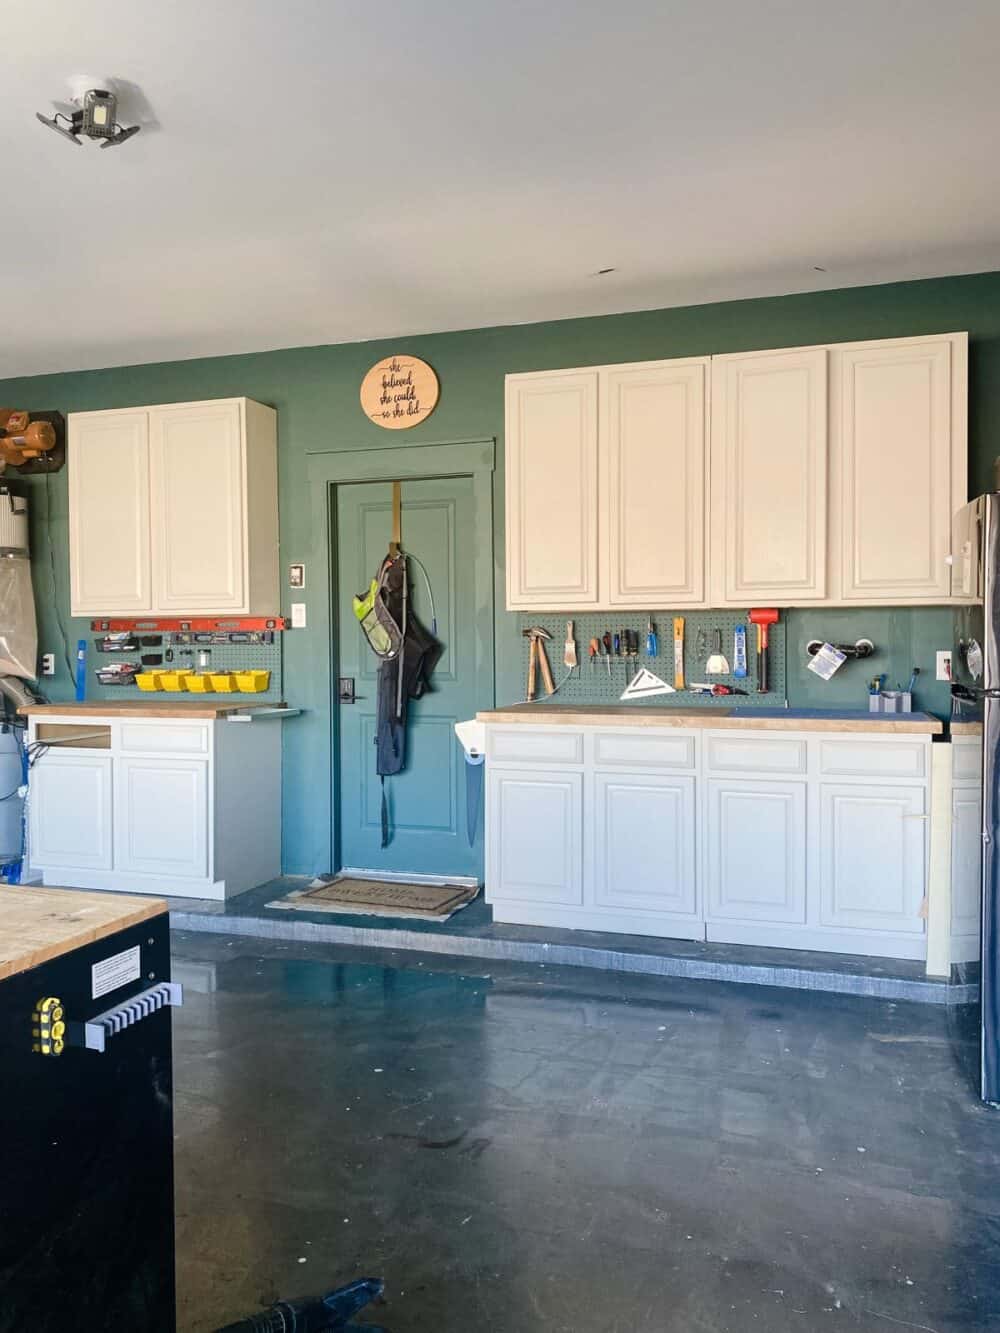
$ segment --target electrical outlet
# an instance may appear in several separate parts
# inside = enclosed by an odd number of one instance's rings
[[[952,661],[952,650],[936,651],[936,679],[939,681],[951,681],[952,677],[951,667]]]
[[[52,653],[44,653],[41,659],[41,672],[42,676],[55,676],[55,655]]]
[[[306,628],[306,603],[291,603],[291,624],[292,628]]]

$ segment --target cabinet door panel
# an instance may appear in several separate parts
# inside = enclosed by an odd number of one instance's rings
[[[487,880],[490,899],[515,899],[543,903],[578,904],[582,903],[582,774],[541,770],[496,770],[488,776],[489,798],[489,838]]]
[[[951,928],[954,936],[978,936],[980,928],[980,916],[983,848],[981,819],[982,813],[981,790],[974,788],[955,788],[952,794],[952,901]]]
[[[840,481],[843,534],[841,550],[842,597],[846,600],[925,598],[938,601],[950,594],[951,572],[946,560],[951,548],[952,468],[951,342],[942,340],[883,347],[846,349],[834,352],[839,383],[838,473]]]
[[[594,830],[595,842],[595,903],[602,907],[619,907],[690,916],[696,912],[694,777],[598,773],[595,777]]]
[[[823,784],[820,789],[820,908],[822,925],[873,930],[891,930],[917,934],[924,932],[919,913],[926,885],[926,842],[925,793],[922,788]]]
[[[708,918],[804,924],[806,917],[806,787],[804,783],[715,780],[708,782]]]
[[[29,808],[31,837],[30,854],[32,863],[46,870],[53,867],[106,870],[112,867],[112,756],[56,754],[50,752],[39,759],[32,770]]]
[[[150,446],[154,528],[155,609],[162,612],[185,611],[246,612],[246,578],[244,456],[240,404],[226,401],[152,409],[150,416]]]
[[[598,598],[597,520],[597,371],[570,374],[508,377],[506,388],[506,519],[507,605],[509,609],[541,607],[573,609],[596,605]]]
[[[722,570],[716,573],[716,585],[726,602],[739,604],[820,599],[826,594],[827,418],[827,352],[823,348],[719,358],[713,360],[713,553]]]
[[[708,360],[694,362],[656,363],[643,367],[604,370],[601,378],[602,601],[614,606],[672,607],[705,601],[704,569],[705,563],[706,388]]]
[[[69,422],[68,477],[71,608],[73,615],[146,612],[151,609],[150,500],[148,417],[146,411],[70,415]]]
[[[121,758],[116,761],[115,802],[115,871],[130,871],[203,878],[207,873],[207,762],[195,760]]]

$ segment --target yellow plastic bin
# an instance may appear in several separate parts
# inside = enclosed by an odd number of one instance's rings
[[[184,689],[193,693],[205,693],[215,691],[212,682],[212,677],[210,673],[193,673],[183,677],[182,684]]]
[[[185,679],[194,673],[188,668],[181,669],[164,672],[160,676],[162,687],[166,692],[182,692],[185,688]]]
[[[243,693],[260,693],[265,692],[269,689],[271,671],[258,669],[236,672],[236,678],[238,690]]]
[[[138,672],[135,677],[136,682],[140,690],[149,692],[162,691],[161,672]]]
[[[238,688],[235,674],[230,672],[212,672],[211,676],[212,690],[216,692],[236,692]]]

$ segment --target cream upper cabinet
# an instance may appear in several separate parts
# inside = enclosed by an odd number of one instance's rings
[[[710,360],[702,359],[603,368],[600,373],[599,400],[600,583],[602,604],[613,607],[671,607],[705,603],[705,504],[707,396]]]
[[[712,600],[717,606],[822,601],[827,592],[827,349],[804,348],[783,351],[720,356],[713,359],[712,454]]]
[[[598,375],[596,370],[507,376],[506,385],[506,548],[507,604],[509,609],[559,608],[582,609],[598,605],[598,568],[597,431]]]
[[[246,571],[246,488],[243,483],[244,465],[240,402],[226,401],[157,409],[150,413],[150,448],[153,503],[154,598],[158,608],[190,612],[203,608],[238,612],[245,604]]]
[[[506,524],[508,609],[578,610],[618,607],[655,608],[705,603],[705,526],[708,357],[506,377]]]
[[[116,412],[74,414],[69,417],[70,512],[72,613],[80,615],[276,614],[279,608],[276,449],[276,416],[273,410],[247,399],[225,399]]]
[[[902,603],[943,601],[951,594],[951,523],[953,512],[966,502],[966,372],[967,334],[841,346],[831,348],[832,501],[840,520],[834,554],[839,576],[838,598],[846,602]]]
[[[507,376],[506,392],[507,606],[513,610],[579,611],[622,608],[650,611],[699,606],[918,605],[950,601],[951,518],[967,499],[967,333],[836,344]]]
[[[69,463],[68,470],[71,606],[73,615],[99,615],[112,610],[125,614],[148,613],[152,607],[151,580],[148,414],[141,410],[78,414],[69,416]]]

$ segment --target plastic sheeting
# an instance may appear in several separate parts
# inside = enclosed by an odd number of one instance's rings
[[[37,631],[34,598],[31,577],[30,559],[26,556],[0,557],[0,675],[11,675],[34,680],[37,674]]]

